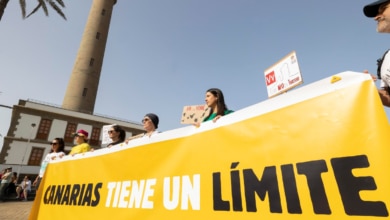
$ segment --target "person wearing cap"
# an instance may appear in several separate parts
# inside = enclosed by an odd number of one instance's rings
[[[127,143],[131,140],[139,138],[149,138],[157,133],[159,133],[157,130],[159,122],[159,118],[156,114],[152,113],[147,113],[142,120],[143,126],[146,132],[135,136],[130,137],[127,139],[126,139],[125,143]]]
[[[72,148],[69,154],[69,155],[73,156],[76,154],[87,152],[91,150],[91,148],[89,144],[88,143],[88,132],[84,130],[80,129],[82,130],[78,130],[76,134],[74,135],[75,141],[77,145]]]
[[[365,6],[364,5],[363,11],[366,16],[374,19],[377,23],[377,32],[382,33],[390,33],[390,0],[379,0]],[[390,107],[390,54],[386,51],[382,58],[378,60],[377,76],[370,74],[375,82],[379,78],[381,81],[380,87],[378,90],[379,95],[384,106]],[[364,70],[363,73],[368,73],[368,70]]]

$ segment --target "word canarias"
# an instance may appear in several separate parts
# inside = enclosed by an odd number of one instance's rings
[[[45,204],[61,205],[84,206],[96,206],[99,204],[100,196],[99,190],[100,190],[103,184],[101,183],[93,184],[92,182],[87,184],[83,184],[51,185],[48,186],[45,191],[43,200]]]

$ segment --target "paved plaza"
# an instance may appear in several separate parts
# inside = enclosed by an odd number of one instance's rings
[[[25,201],[27,202],[21,201],[9,201],[5,202],[0,202],[0,219],[17,220],[27,220],[29,216],[30,211],[33,204],[33,201]]]

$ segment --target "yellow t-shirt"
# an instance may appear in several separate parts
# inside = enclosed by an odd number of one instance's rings
[[[90,147],[91,148],[89,144],[87,143],[84,143],[77,145],[72,148],[69,154],[70,155],[72,155],[86,152],[90,151]]]

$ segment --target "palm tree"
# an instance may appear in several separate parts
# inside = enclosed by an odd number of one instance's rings
[[[47,3],[62,17],[66,20],[66,16],[65,15],[62,11],[60,7],[60,6],[64,8],[65,6],[64,2],[61,0],[54,0],[56,1],[50,0],[36,0],[38,1],[38,5],[31,11],[31,13],[26,16],[26,0],[19,0],[20,6],[22,11],[22,15],[23,19],[27,18],[36,12],[40,8],[42,8],[46,16],[48,16],[49,15],[47,5],[46,6]],[[0,22],[4,12],[4,11],[9,1],[10,0],[0,0]]]

